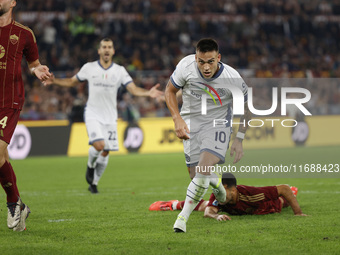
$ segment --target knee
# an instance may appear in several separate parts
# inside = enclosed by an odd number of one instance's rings
[[[104,151],[100,154],[104,157],[107,157],[109,155],[109,151]]]
[[[104,141],[97,141],[99,142],[95,142],[92,144],[94,148],[98,151],[103,151],[105,146],[105,145]]]

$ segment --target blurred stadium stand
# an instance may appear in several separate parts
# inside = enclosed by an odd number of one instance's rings
[[[19,2],[16,11],[16,19],[34,30],[39,46],[41,61],[49,66],[52,72],[59,77],[73,76],[83,64],[97,59],[97,44],[104,37],[109,37],[114,40],[116,51],[114,62],[124,65],[134,78],[137,85],[148,88],[159,81],[164,88],[177,63],[185,55],[193,53],[196,42],[203,37],[214,37],[219,43],[223,61],[237,69],[246,77],[270,78],[274,77],[299,78],[340,78],[340,0],[327,1],[323,0],[216,0],[212,1],[200,0],[95,0],[89,1],[32,0]],[[64,119],[68,118],[72,121],[81,121],[83,109],[87,95],[86,83],[71,89],[54,86],[43,87],[25,71],[24,79],[26,86],[26,102],[20,119]],[[319,85],[314,87],[312,93],[319,95],[318,99],[310,105],[312,114],[339,114],[340,91],[339,82],[328,86]],[[134,110],[139,111],[141,117],[169,116],[165,104],[144,98],[131,98],[122,92],[120,96],[119,112],[121,117],[127,116],[126,112],[131,104]]]

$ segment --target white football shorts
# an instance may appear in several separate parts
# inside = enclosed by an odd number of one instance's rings
[[[101,124],[99,121],[95,120],[89,120],[85,122],[87,130],[87,131],[89,139],[89,144],[92,145],[95,141],[104,140],[105,145],[104,150],[107,151],[118,151],[119,149],[117,130],[117,124]]]
[[[184,150],[187,167],[197,165],[199,161],[200,155],[204,150],[220,158],[218,164],[222,164],[225,162],[225,158],[227,150],[228,150],[231,133],[232,131],[230,127],[210,127],[201,130],[197,132],[191,132],[189,135],[191,139],[183,140]]]

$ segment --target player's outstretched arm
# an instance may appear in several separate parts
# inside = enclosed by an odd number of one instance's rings
[[[167,106],[170,112],[174,122],[175,127],[175,131],[178,138],[187,140],[188,138],[189,140],[189,135],[188,135],[190,132],[188,127],[185,122],[180,115],[178,107],[178,103],[176,95],[178,91],[178,89],[174,87],[171,81],[169,80],[165,90],[165,98]]]
[[[28,66],[30,70],[32,75],[34,75],[42,82],[43,82],[50,78],[53,75],[49,72],[49,68],[45,65],[41,65],[41,64],[38,58],[37,60],[36,60],[32,62],[28,63]]]
[[[244,125],[240,125],[236,136],[230,150],[230,156],[233,157],[235,152],[235,157],[233,162],[234,164],[241,160],[241,159],[243,156],[243,147],[242,142],[244,138],[246,131],[248,127],[248,123],[251,118],[251,113],[248,107],[248,105],[249,104],[245,103],[244,108],[245,110],[244,115],[242,115],[240,119],[240,123],[244,123]],[[239,136],[240,134],[240,138]]]
[[[159,83],[154,86],[149,90],[136,86],[134,82],[130,82],[126,87],[127,89],[132,95],[137,96],[147,96],[153,98],[159,98],[163,96],[164,96],[164,92],[159,90],[160,85]]]
[[[278,195],[284,197],[287,201],[291,207],[293,211],[296,216],[308,216],[305,214],[303,214],[301,209],[299,205],[297,200],[292,191],[288,185],[277,185]]]
[[[222,214],[218,214],[218,208],[211,206],[207,206],[204,212],[204,217],[216,219],[218,221],[224,221],[231,220],[231,219],[228,215]]]
[[[54,74],[52,73],[51,77],[45,81],[43,82],[44,86],[49,86],[47,85],[55,84],[61,86],[68,87],[72,87],[76,85],[79,82],[75,74],[72,78],[65,78],[61,79],[59,78],[55,78]]]

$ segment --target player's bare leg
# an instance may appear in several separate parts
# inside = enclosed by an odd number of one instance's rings
[[[223,186],[219,184],[219,180],[216,175],[216,178],[211,175],[210,171],[207,172],[208,166],[213,166],[219,162],[220,158],[208,152],[205,151],[200,154],[199,164],[196,167],[196,172],[195,176],[191,182],[188,187],[185,201],[184,206],[181,212],[178,216],[173,228],[175,232],[186,232],[186,223],[188,220],[190,215],[199,202],[200,202],[206,193],[209,187],[210,183],[215,189]],[[226,198],[224,196],[224,201],[220,201],[224,202]]]
[[[193,179],[194,178],[196,173],[195,172],[195,167],[197,166],[189,166],[191,167],[187,167],[190,178]]]

